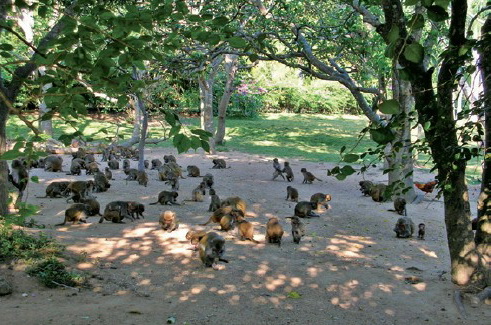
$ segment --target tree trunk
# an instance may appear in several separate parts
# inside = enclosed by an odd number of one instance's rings
[[[213,112],[213,87],[214,79],[206,79],[203,77],[199,77],[198,80],[200,92],[200,108],[201,128],[213,134],[214,133]],[[210,153],[215,155],[215,145],[213,137],[209,137]]]
[[[52,139],[53,135],[53,127],[52,118],[50,118],[46,120],[42,120],[42,118],[46,113],[50,112],[50,110],[47,106],[45,101],[44,98],[41,101],[39,108],[40,118],[39,124],[39,128],[40,132],[49,135]],[[51,82],[47,84],[45,84],[42,88],[43,96],[52,86]],[[41,76],[45,74],[44,70],[46,70],[42,67],[38,69],[38,71]]]
[[[233,92],[235,88],[233,84],[238,67],[238,55],[227,54],[225,57],[225,72],[227,77],[224,89],[224,92],[219,103],[218,108],[218,115],[217,130],[215,136],[215,143],[218,145],[224,145],[225,130],[225,126],[226,112]]]
[[[8,180],[7,161],[3,160],[0,160],[0,216],[8,216],[8,183],[7,185]],[[8,108],[5,103],[0,101],[0,155],[6,152],[6,125],[8,117]]]
[[[143,101],[142,101],[140,96],[136,95],[136,102],[139,109],[140,113],[143,117],[142,119],[141,132],[140,139],[138,147],[138,155],[139,159],[138,164],[138,169],[139,171],[143,171],[145,170],[144,165],[144,158],[145,140],[147,135],[148,121],[148,114],[145,108]]]

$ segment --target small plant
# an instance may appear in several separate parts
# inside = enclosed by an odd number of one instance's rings
[[[31,276],[37,277],[40,282],[47,287],[52,288],[59,286],[69,286],[71,287],[79,285],[84,282],[84,277],[78,274],[67,271],[65,265],[56,258],[54,257],[47,258],[49,259],[42,260],[31,267],[26,272]]]

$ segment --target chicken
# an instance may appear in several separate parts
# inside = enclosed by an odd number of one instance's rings
[[[426,193],[432,193],[433,191],[433,190],[438,183],[438,181],[436,180],[425,183],[422,183],[414,182],[414,184],[417,188]]]

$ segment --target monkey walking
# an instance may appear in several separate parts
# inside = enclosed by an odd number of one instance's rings
[[[305,226],[297,216],[292,216],[294,217],[286,217],[291,219],[292,232],[293,240],[294,243],[299,244],[301,240],[301,239],[305,234]]]
[[[301,171],[304,177],[303,184],[312,184],[314,180],[316,180],[323,181],[312,174],[312,173],[307,171],[306,168],[302,168]]]
[[[167,191],[163,191],[159,193],[157,202],[151,203],[150,204],[150,205],[154,205],[158,203],[165,205],[169,204],[170,205],[181,205],[175,201],[178,196],[178,193],[174,191],[171,192]]]
[[[77,204],[73,204],[70,208],[66,209],[65,213],[65,217],[63,222],[55,225],[56,226],[62,226],[66,224],[68,222],[72,222],[72,224],[80,223],[84,223],[88,222],[86,220],[88,216],[88,211],[89,207],[85,204],[79,203],[75,203]]]
[[[186,176],[191,177],[199,177],[200,175],[200,170],[197,166],[193,165],[188,165],[190,166],[187,166],[188,175]]]
[[[214,165],[212,168],[213,169],[223,169],[227,168],[226,163],[224,159],[213,159],[212,161]],[[228,168],[230,168],[229,166]]]
[[[329,194],[320,193],[316,193],[312,195],[310,199],[311,202],[315,202],[317,204],[316,209],[318,210],[322,205],[326,210],[330,209],[330,204],[329,206],[328,202],[331,201],[331,195]]]
[[[319,215],[312,212],[313,210],[317,209],[317,202],[304,201],[300,201],[302,202],[297,203],[294,209],[294,215],[301,218],[320,217]]]
[[[283,176],[283,172],[277,158],[274,158],[273,161],[273,165],[274,171],[272,180],[274,180],[279,176],[281,176],[285,181],[285,177]]]
[[[46,197],[55,198],[62,197],[67,195],[67,189],[70,183],[69,181],[55,181],[51,183],[46,187],[46,195],[43,197],[37,197],[40,198],[48,198]]]
[[[418,226],[418,236],[417,238],[421,240],[424,240],[425,234],[425,225],[424,223],[420,223]]]
[[[22,199],[24,192],[27,187],[28,182],[29,178],[29,174],[27,169],[23,162],[17,159],[14,159],[11,164],[12,170],[8,177],[11,183],[18,189],[19,193],[16,204],[22,201]]]

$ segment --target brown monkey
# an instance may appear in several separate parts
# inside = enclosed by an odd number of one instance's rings
[[[171,161],[169,161],[163,166],[165,166],[171,170],[174,174],[183,179],[185,179],[185,177],[183,175],[181,167],[175,162]]]
[[[396,237],[399,238],[408,238],[413,236],[414,230],[415,227],[413,221],[408,217],[402,217],[400,218],[399,218],[394,228],[394,230],[396,233]]]
[[[299,195],[298,190],[294,188],[291,186],[287,186],[287,195],[286,200],[290,199],[291,201],[298,202],[298,199]]]
[[[301,218],[320,217],[320,216],[312,212],[314,210],[317,208],[317,204],[318,203],[314,202],[300,201],[302,202],[297,203],[294,209],[294,215],[299,217]]]
[[[39,168],[44,169],[45,167],[45,158],[41,158],[38,160],[38,164],[37,168]]]
[[[259,243],[258,241],[254,239],[254,226],[249,222],[245,220],[242,216],[238,216],[236,221],[240,238],[240,240],[249,240],[255,243]]]
[[[151,161],[151,167],[152,171],[154,169],[158,169],[162,166],[162,162],[158,159],[154,159],[152,160]]]
[[[79,163],[78,158],[76,159],[72,160],[70,168],[70,172],[66,174],[69,175],[76,175],[80,176],[81,175],[82,165]]]
[[[176,217],[176,213],[172,211],[167,210],[167,211],[161,213],[159,219],[159,223],[162,229],[168,232],[171,232],[179,228],[179,224]]]
[[[315,193],[317,194],[312,195],[310,199],[311,202],[315,202],[317,204],[316,209],[319,209],[320,206],[324,206],[326,208],[324,209],[329,209],[330,207],[328,203],[331,199],[331,195],[327,194],[319,193]]]
[[[42,197],[37,197],[40,198],[47,198],[45,197],[55,198],[64,196],[68,187],[70,183],[69,181],[56,181],[49,184],[46,189],[46,196]]]
[[[113,177],[111,170],[110,171],[109,167],[105,167],[105,169],[104,174],[107,180],[114,180]]]
[[[208,173],[204,176],[203,177],[203,181],[206,185],[207,187],[211,189],[213,186],[214,182],[214,178],[212,174]]]
[[[223,169],[227,168],[226,165],[226,163],[224,159],[214,159],[212,160],[214,165],[212,168],[215,169]]]
[[[165,163],[167,163],[171,162],[176,163],[176,159],[175,156],[171,155],[164,155],[163,158]]]
[[[88,164],[94,162],[95,162],[95,156],[92,154],[86,154],[84,158],[84,159],[87,165]]]
[[[294,176],[293,171],[289,164],[289,162],[285,161],[284,163],[284,167],[282,171],[285,175],[288,182],[292,182],[294,180]]]
[[[202,181],[199,186],[192,191],[192,196],[191,200],[184,200],[187,201],[192,201],[199,202],[203,202],[205,193],[205,185]]]
[[[373,185],[374,185],[373,182],[364,180],[359,182],[360,188],[361,193],[362,191],[363,196],[370,196],[370,192]]]
[[[87,153],[84,147],[79,147],[77,152],[72,152],[72,157],[75,158],[84,159],[87,154]]]
[[[91,175],[96,173],[100,171],[97,162],[91,162],[87,164],[86,165],[86,175]]]
[[[188,165],[190,166],[187,166],[188,175],[186,176],[191,177],[199,177],[200,175],[200,170],[197,166],[193,165]]]
[[[74,158],[73,160],[72,158],[72,163],[76,162],[77,163],[81,166],[82,169],[86,169],[86,165],[87,165],[85,160],[80,158]]]
[[[123,169],[129,169],[130,167],[130,161],[128,159],[124,159],[123,162]]]
[[[384,184],[375,184],[371,187],[370,192],[370,194],[373,200],[377,202],[384,202],[387,198],[385,193],[387,186]]]
[[[235,217],[231,214],[225,214],[220,220],[221,231],[228,231],[234,229],[235,225]]]
[[[302,183],[307,184],[312,184],[314,180],[316,180],[323,181],[312,174],[312,173],[307,171],[306,168],[302,168],[301,171],[304,177],[304,179]]]
[[[87,215],[89,216],[93,216],[97,215],[102,216],[100,213],[100,206],[99,202],[95,199],[93,198],[84,198],[86,199],[81,199],[80,202],[86,205],[87,205]],[[72,207],[76,204],[80,204],[78,203],[76,203],[72,205]]]
[[[87,214],[88,207],[84,204],[78,203],[73,205],[65,211],[65,217],[63,222],[59,224],[54,225],[56,226],[60,226],[64,225],[68,222],[72,222],[73,224],[78,223],[86,223]]]
[[[64,193],[64,195],[71,193],[72,195],[68,200],[67,198],[67,203],[72,198],[73,202],[78,203],[83,199],[90,197],[90,193],[93,192],[94,188],[94,182],[92,181],[75,181],[70,183]]]
[[[108,221],[110,221],[114,223],[126,223],[121,220],[125,217],[121,216],[120,212],[115,210],[111,210],[105,209],[103,216],[100,218],[99,223],[102,223],[104,219]]]
[[[171,188],[174,192],[175,191],[179,190],[179,180],[178,175],[174,174],[173,172],[169,172],[168,174],[167,172],[167,179],[166,184],[171,186]]]
[[[274,180],[279,176],[281,176],[285,181],[285,177],[283,175],[281,167],[277,158],[274,158],[273,161],[273,165],[274,171],[272,180]]]
[[[406,200],[403,198],[402,198],[399,197],[394,200],[394,209],[390,209],[387,211],[392,211],[396,212],[401,215],[407,216],[406,207]]]
[[[119,168],[119,161],[114,159],[113,159],[109,161],[108,162],[108,167],[113,170],[118,170]]]
[[[245,201],[239,197],[229,197],[221,202],[221,207],[231,206],[232,207],[239,210],[244,214],[246,213],[246,209],[247,205]]]
[[[202,224],[199,225],[203,226],[207,225],[210,223],[220,223],[220,220],[226,215],[230,214],[234,208],[230,206],[225,206],[214,211],[212,215],[206,223]]]
[[[98,171],[94,175],[94,181],[95,185],[94,190],[97,192],[103,192],[107,191],[110,187],[112,185],[110,185],[108,180],[105,175],[105,174]]]
[[[424,223],[420,223],[418,226],[418,239],[422,240],[426,239],[424,238],[425,236],[425,225]]]
[[[281,240],[284,232],[282,227],[279,223],[279,222],[278,218],[274,217],[269,219],[266,226],[266,236],[265,238],[267,243],[275,243],[279,245],[277,246],[281,246]]]
[[[211,198],[211,200],[208,211],[213,212],[220,208],[221,204],[221,202],[219,196],[217,195],[216,194],[215,190],[211,188],[209,191],[209,194]],[[203,182],[202,183],[203,185]]]
[[[143,213],[145,210],[144,204],[137,202],[133,201],[129,201],[128,204],[128,212],[132,215],[130,216],[134,219],[141,219],[138,217],[142,216],[140,217],[144,218]],[[135,218],[135,214],[136,214],[136,218]]]
[[[148,179],[148,177],[145,171],[138,171],[136,180],[137,180],[139,185],[143,185],[143,186],[147,187]]]
[[[14,159],[11,164],[12,170],[8,178],[13,185],[19,190],[19,194],[18,201],[22,200],[23,194],[27,186],[29,178],[29,174],[27,169],[23,162],[17,159]]]
[[[186,239],[190,241],[190,243],[194,246],[194,250],[198,250],[198,245],[200,240],[207,234],[206,231],[201,230],[195,231],[193,230],[189,230],[186,234]]]
[[[291,218],[292,234],[294,243],[299,244],[301,240],[301,239],[305,234],[305,229],[304,225],[301,221],[297,216],[289,217]]]
[[[127,168],[123,170],[127,176],[125,180],[128,181],[132,181],[137,180],[138,172],[138,170],[134,168]]]
[[[144,160],[144,168],[147,169],[149,168],[149,160]]]
[[[112,201],[106,205],[104,214],[106,214],[106,211],[116,211],[118,212],[120,216],[120,220],[124,219],[122,218],[127,218],[133,221],[135,220],[134,216],[135,215],[130,212],[130,203],[127,201]]]
[[[172,205],[181,205],[175,201],[178,196],[178,193],[174,191],[171,192],[167,191],[163,191],[159,193],[157,202],[151,203],[150,204],[150,205],[154,205],[158,203],[165,205],[169,204]]]
[[[199,245],[199,255],[201,260],[206,267],[215,267],[216,260],[228,263],[229,260],[223,259],[225,241],[223,237],[214,232],[210,232],[201,238]]]
[[[45,171],[56,172],[63,172],[62,168],[63,158],[59,156],[55,155],[48,155],[44,160],[45,165],[44,168]]]

